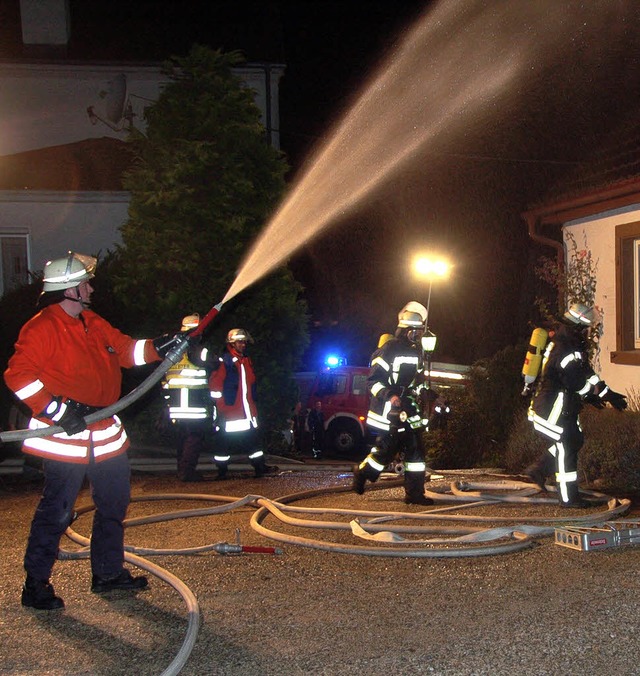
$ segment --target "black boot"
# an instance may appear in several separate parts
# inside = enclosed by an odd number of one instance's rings
[[[434,501],[424,495],[424,486],[426,474],[426,471],[416,472],[409,472],[405,471],[404,477],[405,497],[405,504],[413,504],[426,506],[433,505]]]
[[[560,506],[570,508],[585,508],[592,507],[593,504],[583,499],[580,495],[577,480],[576,482],[572,482],[567,485],[567,490],[568,500],[563,502],[560,492],[558,492],[560,502]]]
[[[103,593],[115,590],[136,591],[144,589],[148,586],[148,579],[144,576],[133,577],[128,569],[123,569],[119,574],[106,578],[95,575],[92,576],[91,592],[96,593]]]
[[[550,453],[545,451],[545,453],[537,461],[526,468],[524,473],[529,479],[539,487],[542,492],[547,492],[546,485],[545,485],[547,477],[551,475],[554,471],[555,461],[553,457]]]
[[[354,467],[353,472],[352,490],[361,496],[365,491],[365,487],[367,479],[372,482],[377,481],[379,474],[368,463],[364,462]]]
[[[53,587],[48,580],[37,580],[28,574],[22,589],[21,603],[23,606],[30,607],[40,610],[52,610],[64,608],[64,603],[62,599],[56,595]]]
[[[359,467],[355,465],[353,472],[352,490],[356,493],[360,495],[364,494],[365,490],[366,478],[363,471],[359,469]]]
[[[217,469],[217,473],[216,480],[220,481],[221,480],[225,480],[227,477],[228,467],[228,463],[216,463]]]
[[[276,466],[270,466],[266,464],[264,457],[262,457],[254,461],[251,461],[252,466],[253,466],[256,478],[262,478],[265,476],[271,476],[277,473],[280,469]]]

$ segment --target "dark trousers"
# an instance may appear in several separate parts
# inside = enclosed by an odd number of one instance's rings
[[[265,467],[265,460],[263,452],[260,446],[260,439],[258,430],[252,427],[248,430],[237,432],[230,432],[220,431],[215,436],[214,446],[215,450],[214,455],[214,459],[219,469],[225,472],[229,461],[222,462],[219,458],[228,456],[232,457],[238,455],[247,455],[252,466],[258,471],[263,471]]]
[[[210,423],[197,422],[182,422],[178,423],[177,472],[179,478],[184,478],[195,472],[201,452],[205,449],[206,443],[206,437],[210,427]]]
[[[552,455],[555,461],[556,479],[559,501],[563,503],[571,502],[577,499],[579,493],[577,472],[579,452],[584,444],[584,436],[577,416],[561,416],[557,424],[562,430],[560,440],[553,440],[553,445],[544,453]],[[541,457],[536,465],[546,472],[548,460]],[[552,438],[543,433],[539,433],[547,439]]]
[[[45,478],[43,492],[33,518],[24,559],[24,568],[30,576],[42,580],[49,580],[57,556],[60,539],[72,521],[75,502],[85,477],[89,477],[92,498],[96,508],[93,521],[90,556],[92,573],[101,577],[113,577],[122,570],[124,561],[124,520],[130,500],[130,467],[127,455],[123,454],[104,461],[87,465],[46,459],[42,464]]]
[[[382,433],[376,437],[375,444],[370,454],[375,461],[386,466],[392,461],[398,452],[404,452],[404,463],[424,462],[424,454],[421,444],[418,443],[417,432],[407,426],[398,431],[393,430],[387,433]]]

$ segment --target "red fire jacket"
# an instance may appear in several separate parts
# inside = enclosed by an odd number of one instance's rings
[[[35,429],[50,426],[53,422],[42,414],[55,396],[74,400],[93,407],[102,408],[117,402],[121,391],[121,369],[156,361],[159,357],[151,340],[136,340],[120,332],[93,311],[83,310],[82,319],[69,316],[59,305],[52,305],[43,309],[23,326],[4,377],[8,387],[34,412],[29,427]],[[126,433],[117,415],[92,424],[84,431],[71,436],[62,433],[54,435],[27,439],[23,445],[24,452],[42,457],[87,464],[91,447],[96,461],[124,453],[130,444]]]
[[[230,347],[228,353],[219,359],[219,366],[211,375],[209,381],[209,387],[215,404],[226,432],[241,432],[257,427],[257,408],[255,402],[255,376],[250,358],[241,355]]]

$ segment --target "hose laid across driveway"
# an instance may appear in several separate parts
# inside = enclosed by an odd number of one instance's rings
[[[125,525],[129,527],[184,518],[200,517],[226,513],[238,508],[257,507],[250,520],[251,527],[260,534],[272,540],[334,553],[390,557],[429,558],[448,558],[482,556],[515,552],[533,546],[534,538],[554,534],[553,524],[601,523],[626,511],[631,501],[610,499],[605,511],[561,518],[531,517],[538,525],[525,524],[505,525],[491,528],[464,526],[444,526],[424,525],[431,521],[464,521],[513,523],[519,517],[483,516],[468,514],[453,514],[452,510],[467,511],[471,508],[508,503],[535,504],[549,503],[549,499],[534,496],[535,486],[518,482],[474,484],[454,481],[446,492],[440,490],[427,492],[436,502],[453,503],[418,512],[386,512],[328,507],[300,507],[291,503],[319,496],[349,492],[351,486],[337,486],[300,492],[273,500],[257,495],[238,497],[203,494],[161,494],[150,496],[132,497],[132,502],[172,500],[204,501],[222,503],[213,507],[175,511],[126,520]],[[165,581],[179,593],[187,605],[188,623],[185,638],[176,656],[160,676],[176,676],[185,665],[195,645],[200,624],[200,611],[197,599],[184,582],[165,569],[140,556],[190,554],[218,551],[224,553],[229,550],[218,543],[178,550],[143,548],[125,545],[125,560]],[[263,525],[269,515],[286,525],[310,529],[350,531],[355,537],[376,543],[365,545],[335,543],[279,532]],[[68,527],[66,535],[83,548],[75,551],[60,550],[58,557],[65,560],[89,557],[90,540]],[[328,514],[349,518],[349,522],[299,518],[293,514],[312,516]],[[400,487],[401,481],[381,481],[370,489],[374,491]],[[403,538],[408,534],[438,536],[420,540]],[[79,515],[95,508],[91,505],[78,510]],[[601,500],[608,497],[592,492],[591,496]],[[498,495],[487,492],[496,487],[503,493]],[[410,523],[390,525],[390,521],[405,521]],[[267,548],[250,548],[246,550],[263,551]],[[509,498],[509,490],[517,493]]]

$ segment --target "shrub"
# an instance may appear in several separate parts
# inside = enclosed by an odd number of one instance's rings
[[[599,411],[587,406],[581,415],[581,420],[585,435],[585,444],[580,454],[579,467],[581,480],[591,483],[597,480],[599,487],[624,492],[635,492],[640,490],[640,413],[628,411],[623,413],[609,408]]]
[[[640,413],[631,411],[622,413],[610,408],[599,410],[586,406],[579,416],[585,437],[585,443],[580,452],[578,466],[580,482],[587,485],[596,483],[599,488],[609,491],[627,493],[640,491]],[[534,432],[532,424],[526,419],[526,415],[519,415],[513,424],[504,455],[505,469],[510,472],[519,473],[551,445],[551,441]]]
[[[465,390],[451,398],[452,412],[447,428],[442,431],[425,433],[424,441],[427,459],[433,469],[463,468],[501,465],[504,461],[504,449],[514,417],[527,406],[520,394],[522,383],[520,374],[526,349],[522,346],[504,348],[491,358],[474,363],[469,377],[470,381]]]
[[[480,461],[482,454],[482,446],[479,442],[481,436],[478,427],[480,417],[477,412],[474,399],[465,392],[451,394],[449,400],[451,415],[446,428],[442,430],[424,432],[423,439],[427,464],[434,469],[466,468],[476,466]]]
[[[527,412],[524,408],[513,419],[505,446],[503,458],[506,471],[516,474],[522,473],[527,466],[539,458],[542,453],[551,445],[551,441],[544,438],[535,432],[532,424],[527,417]]]

